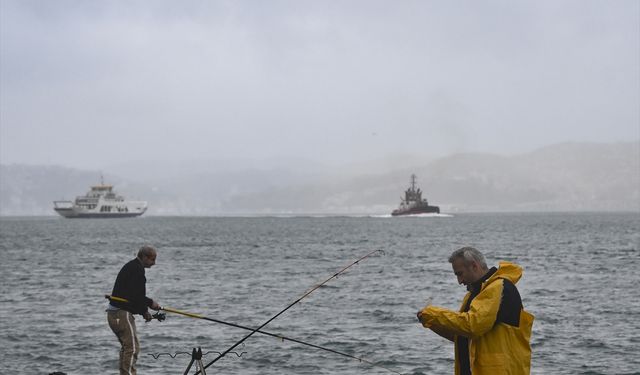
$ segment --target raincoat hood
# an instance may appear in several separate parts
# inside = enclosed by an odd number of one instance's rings
[[[500,261],[498,269],[484,284],[489,284],[497,279],[504,279],[508,280],[514,284],[518,282],[522,276],[523,271],[521,267],[517,264],[504,261]]]

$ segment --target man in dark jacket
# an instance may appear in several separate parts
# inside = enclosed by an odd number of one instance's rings
[[[125,303],[113,300],[112,299],[107,309],[107,315],[109,326],[118,338],[121,345],[119,360],[120,375],[136,375],[136,370],[135,366],[139,352],[139,343],[136,330],[134,314],[142,315],[146,321],[150,321],[152,317],[147,308],[159,311],[160,307],[157,302],[146,296],[146,285],[145,268],[149,268],[155,264],[157,252],[153,246],[145,245],[140,248],[137,257],[123,266],[117,276],[111,296],[129,301]]]

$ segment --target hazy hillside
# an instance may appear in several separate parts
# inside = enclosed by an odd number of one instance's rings
[[[445,211],[527,211],[640,210],[640,143],[619,144],[564,144],[552,146],[527,154],[508,157],[484,154],[459,154],[429,162],[422,166],[409,169],[397,169],[391,172],[374,175],[357,176],[347,179],[327,181],[322,184],[299,185],[283,188],[267,190],[254,194],[237,195],[222,204],[224,211],[265,212],[387,213],[399,203],[403,190],[407,187],[410,173],[418,174],[420,185],[431,203],[439,205]]]
[[[485,154],[458,154],[434,160],[413,160],[413,166],[404,168],[380,162],[380,169],[373,163],[361,163],[357,166],[347,165],[335,168],[304,160],[280,161],[281,165],[253,165],[249,162],[238,163],[202,161],[173,165],[130,163],[125,166],[112,166],[105,174],[105,181],[114,185],[126,197],[149,200],[149,215],[196,215],[313,213],[340,214],[384,214],[396,207],[412,173],[418,174],[418,183],[431,203],[439,205],[444,212],[489,211],[640,211],[640,142],[612,144],[558,144],[520,155],[504,156]],[[52,215],[52,200],[72,197],[86,192],[89,186],[100,181],[100,171],[80,171],[62,167],[44,166],[0,165],[0,215]]]

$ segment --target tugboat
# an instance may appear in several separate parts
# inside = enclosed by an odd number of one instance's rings
[[[416,188],[416,174],[411,174],[411,185],[405,192],[405,198],[401,199],[401,203],[398,209],[393,210],[391,214],[393,216],[411,215],[429,213],[440,213],[440,210],[438,206],[430,206],[426,199],[422,199],[422,191],[418,188]]]
[[[75,201],[54,201],[54,209],[57,213],[66,218],[117,218],[134,217],[139,216],[145,213],[147,209],[147,201],[128,201],[123,197],[116,194],[112,185],[105,185],[102,179],[100,185],[91,186],[91,190],[83,196],[77,196]]]

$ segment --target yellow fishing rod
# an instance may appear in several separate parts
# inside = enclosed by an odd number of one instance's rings
[[[161,310],[190,317],[199,319],[212,320],[211,318],[207,318],[202,316],[198,314],[191,313],[178,310],[166,307],[160,307],[160,311]],[[107,295],[105,295],[105,298],[111,300],[109,301],[114,301],[124,303],[130,303],[127,299],[115,296]],[[225,324],[221,320],[219,323]],[[161,320],[165,320],[163,319],[158,319]]]
[[[288,341],[307,346],[339,355],[363,362],[375,367],[381,368],[397,374],[402,374],[400,373],[377,364],[369,360],[336,350],[289,337],[272,333],[258,329],[248,327],[197,314],[183,311],[167,307],[160,307],[160,310],[192,318],[205,320],[229,326],[262,334],[280,339],[282,341]],[[105,298],[111,301],[126,303],[130,303],[127,299],[115,296],[105,295]],[[154,316],[160,321],[164,320],[164,316],[157,317],[154,313]]]

